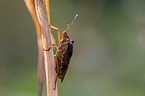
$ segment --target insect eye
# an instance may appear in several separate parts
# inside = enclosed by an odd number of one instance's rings
[[[74,45],[74,40],[72,40],[71,41]]]

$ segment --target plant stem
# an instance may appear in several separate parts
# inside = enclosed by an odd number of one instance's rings
[[[48,18],[47,15],[47,11],[45,5],[45,3],[41,0],[35,0],[35,5],[37,17],[39,21],[41,28],[41,35],[43,47],[43,49],[48,49],[51,45],[52,44],[51,35],[49,24]],[[55,71],[55,67],[54,58],[53,49],[49,50],[51,51],[44,51],[44,55],[45,67],[46,76],[47,92],[47,96],[57,96],[57,88],[54,90],[53,91],[55,84],[54,86],[55,82],[55,78],[56,74]]]
[[[55,78],[56,74],[55,69],[54,56],[52,48],[49,52],[43,51],[43,49],[47,49],[51,46],[52,42],[54,43],[55,41],[51,33],[51,30],[49,26],[50,22],[50,13],[49,4],[49,0],[45,0],[45,4],[43,0],[24,0],[35,23],[35,24],[37,31],[37,35],[39,51],[39,57],[38,72],[39,88],[39,96],[42,96],[43,94],[44,76],[42,75],[44,75],[43,71],[44,73],[43,66],[45,62],[46,81],[47,91],[47,96],[57,96],[57,85],[55,90],[53,90],[55,85]],[[44,57],[44,63],[43,61],[43,56]],[[43,44],[43,48],[42,46]]]
[[[38,77],[39,89],[38,96],[43,96],[44,88],[45,79],[44,66],[44,61],[43,52],[42,43],[41,34],[41,30],[39,22],[37,18],[35,9],[34,0],[24,0],[29,11],[34,21],[36,27],[37,35],[38,50]]]

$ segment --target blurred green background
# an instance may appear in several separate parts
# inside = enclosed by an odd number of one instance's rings
[[[76,20],[74,24],[69,31],[68,34],[75,42],[74,47],[74,53],[71,60],[70,66],[63,83],[58,82],[58,88],[59,96],[145,96],[145,29],[145,0],[50,0],[51,12],[51,23],[59,28],[63,31],[66,27],[66,25],[72,21],[76,13],[80,15]],[[0,0],[0,96],[37,96],[38,91],[37,76],[37,69],[38,51],[36,33],[34,23],[27,9],[23,0]],[[57,31],[52,29],[55,38],[57,38]]]

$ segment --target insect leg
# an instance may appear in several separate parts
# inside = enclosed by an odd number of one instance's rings
[[[56,89],[57,78],[57,74],[56,72],[55,84],[53,91],[54,90]]]
[[[50,46],[51,47],[46,50],[47,49],[43,49],[44,51],[48,51],[53,47],[54,47],[58,49],[58,46],[54,44],[53,44]]]
[[[60,33],[60,29],[52,25],[48,25],[51,26],[49,27],[58,31],[58,40],[60,43],[60,37],[61,39]]]
[[[59,66],[56,60],[56,66],[55,64],[56,68],[55,66],[56,73],[55,82],[54,91],[56,89],[57,79],[59,72]],[[57,58],[56,57],[56,59],[57,59]]]

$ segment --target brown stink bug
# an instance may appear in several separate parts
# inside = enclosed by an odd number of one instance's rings
[[[58,28],[51,25],[50,24],[50,28],[56,29],[58,32],[58,42],[59,40],[58,46],[54,44],[51,45],[49,49],[45,50],[44,48],[44,51],[49,51],[52,47],[56,47],[57,48],[56,55],[55,54],[56,58],[56,67],[55,65],[56,75],[55,84],[54,91],[56,86],[57,81],[57,77],[62,80],[60,81],[62,82],[64,78],[66,73],[69,66],[70,59],[72,55],[73,51],[73,47],[74,41],[70,39],[68,35],[67,36],[67,32],[70,28],[74,22],[74,21],[78,15],[77,13],[76,15],[70,26],[68,25],[70,24],[68,24],[66,29],[62,32],[62,39],[59,38],[61,38],[60,34],[60,30]]]

